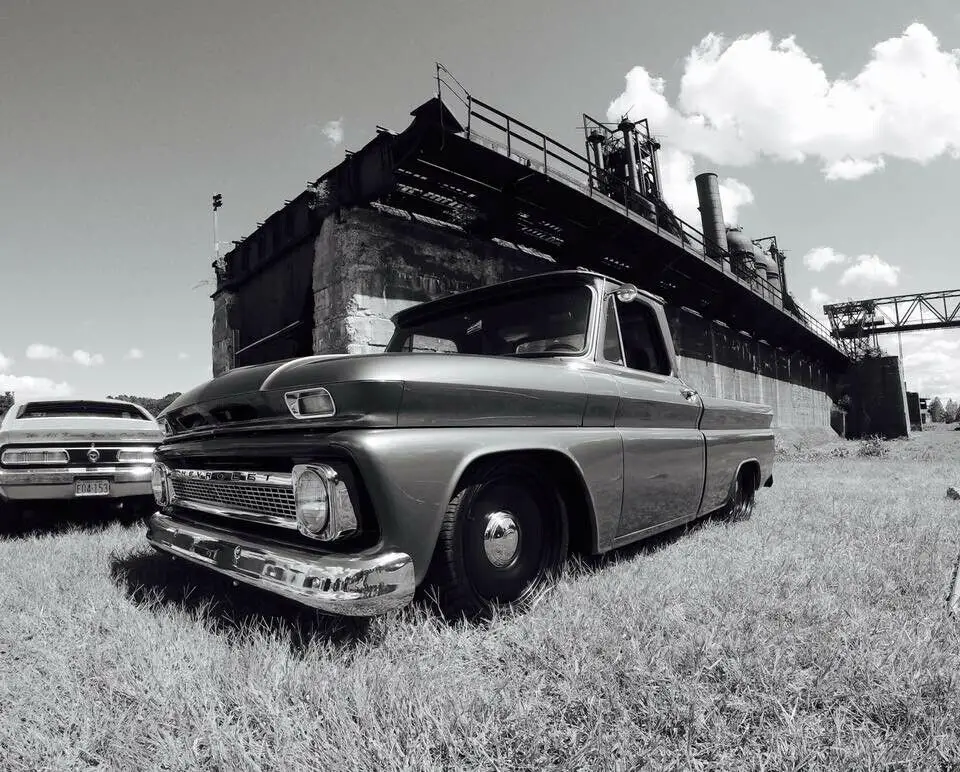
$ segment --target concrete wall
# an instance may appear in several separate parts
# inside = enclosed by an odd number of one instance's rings
[[[212,324],[212,367],[214,376],[220,375],[233,367],[234,345],[234,333],[238,323],[236,311],[236,293],[229,291],[222,291],[213,296],[214,306]]]
[[[847,436],[852,438],[879,435],[888,438],[910,436],[910,426],[904,377],[899,357],[886,356],[853,363],[846,373],[844,386],[851,399],[847,417]]]
[[[466,238],[458,231],[398,217],[382,215],[373,210],[355,209],[327,218],[316,241],[313,274],[314,308],[314,352],[364,353],[383,349],[393,330],[389,317],[403,308],[447,294],[551,269],[550,261],[488,241]]]
[[[393,329],[388,317],[404,307],[454,292],[553,268],[551,261],[487,241],[469,238],[456,230],[363,209],[353,209],[326,218],[313,244],[313,353],[363,353],[383,349]],[[668,308],[668,316],[684,379],[704,394],[769,404],[774,407],[776,427],[829,428],[835,378],[816,362],[795,353],[788,354],[686,309]],[[215,299],[214,330],[215,369],[227,365],[229,328],[223,323],[230,298]]]
[[[705,395],[769,404],[774,408],[774,427],[813,428],[829,428],[831,424],[832,395],[836,393],[837,377],[818,362],[795,352],[789,354],[743,332],[733,330],[722,323],[705,319],[699,314],[684,308],[669,307],[667,314],[682,376],[689,384]]]

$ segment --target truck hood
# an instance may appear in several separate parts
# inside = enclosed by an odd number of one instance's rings
[[[145,444],[158,444],[162,439],[162,434],[156,422],[138,419],[93,417],[57,417],[41,418],[21,418],[8,423],[6,427],[0,431],[0,445],[13,443],[62,442],[141,442]]]
[[[343,428],[350,426],[580,425],[587,400],[580,360],[562,357],[524,358],[438,354],[389,353],[349,355],[322,355],[234,369],[181,395],[159,416],[175,433],[293,422],[316,428]],[[303,420],[291,417],[284,398],[285,392],[320,387],[328,389],[337,407],[334,417]]]

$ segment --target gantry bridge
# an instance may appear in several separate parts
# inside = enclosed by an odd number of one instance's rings
[[[859,359],[878,348],[877,335],[885,334],[960,327],[960,290],[908,294],[825,305],[823,309],[830,322],[832,336],[839,341],[852,358]]]

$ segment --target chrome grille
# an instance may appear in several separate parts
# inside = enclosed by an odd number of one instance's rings
[[[290,474],[229,471],[189,470],[176,469],[171,471],[172,504],[189,509],[296,529],[295,504]]]

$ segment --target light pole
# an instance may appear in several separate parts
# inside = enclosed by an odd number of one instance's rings
[[[222,197],[219,193],[212,196],[213,219],[214,239],[215,261],[215,265],[219,270],[220,257],[218,233],[218,216],[217,211],[222,205]]]

